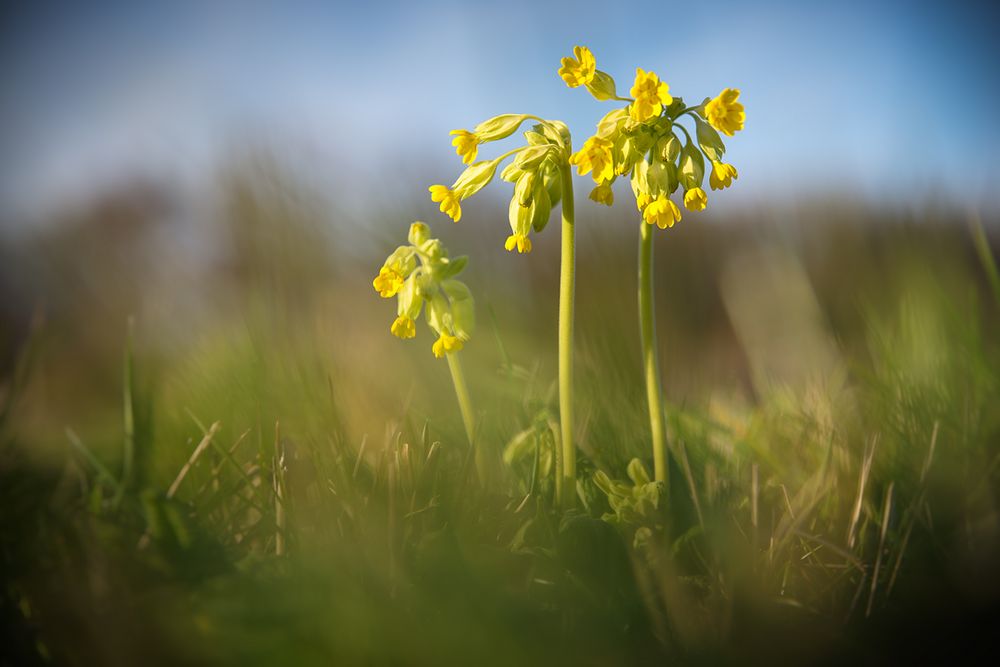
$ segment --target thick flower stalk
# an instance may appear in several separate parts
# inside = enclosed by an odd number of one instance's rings
[[[629,178],[640,216],[639,289],[640,332],[653,448],[655,480],[667,482],[667,452],[661,381],[656,346],[653,292],[653,264],[652,225],[662,229],[671,228],[682,219],[681,207],[670,198],[679,188],[682,192],[680,199],[687,211],[703,211],[708,206],[708,197],[703,187],[707,159],[710,164],[709,185],[712,190],[721,190],[730,186],[737,177],[737,168],[722,161],[726,149],[718,132],[731,136],[745,125],[745,112],[738,89],[727,88],[714,98],[704,100],[700,105],[687,107],[681,98],[671,95],[669,86],[654,72],[637,68],[630,98],[621,98],[614,94],[615,84],[611,77],[597,69],[596,59],[587,47],[576,46],[573,58],[564,58],[559,74],[570,87],[585,85],[598,100],[615,99],[629,103],[606,114],[597,125],[597,131],[570,160],[582,176],[590,172],[595,184],[589,199],[609,206],[614,203],[612,184],[620,176]],[[695,123],[694,136],[680,121],[685,118]],[[601,87],[595,91],[599,73]]]
[[[431,238],[428,226],[421,222],[414,222],[410,227],[408,238],[409,244],[397,248],[386,260],[373,281],[373,286],[382,298],[397,297],[397,316],[390,326],[391,333],[402,340],[416,337],[416,320],[424,313],[427,324],[437,337],[431,348],[435,358],[447,358],[469,444],[474,447],[475,422],[467,387],[457,353],[470,338],[475,323],[473,298],[468,287],[455,278],[467,265],[467,257],[450,258],[447,250],[439,239]],[[481,475],[485,473],[483,466],[485,461],[478,449],[476,455],[477,465]]]
[[[432,200],[440,205],[440,210],[457,223],[462,216],[461,202],[479,191],[493,179],[501,163],[507,159],[512,159],[500,172],[501,179],[514,185],[509,207],[510,234],[504,240],[504,249],[521,254],[530,253],[533,246],[530,234],[541,232],[548,223],[553,207],[562,203],[560,298],[559,303],[559,395],[561,428],[562,468],[560,474],[561,503],[565,508],[572,504],[576,489],[575,450],[573,439],[573,377],[572,366],[573,310],[575,283],[575,231],[571,173],[569,161],[572,150],[570,133],[564,123],[525,114],[504,114],[480,123],[472,130],[456,130],[451,133],[456,153],[469,166],[450,187],[439,184],[429,187]],[[613,82],[609,76],[595,69],[590,51],[577,51],[575,58],[565,59],[560,73],[571,86],[584,86],[603,99],[616,99]],[[526,143],[491,160],[474,161],[482,144],[509,137],[529,120],[535,122],[529,130],[522,132]],[[599,162],[609,146],[594,146],[592,168],[611,177],[613,164],[609,161]]]

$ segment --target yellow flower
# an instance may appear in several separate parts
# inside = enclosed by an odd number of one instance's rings
[[[700,211],[705,209],[707,205],[707,196],[704,190],[699,187],[695,187],[686,191],[684,197],[684,204],[687,209],[691,211]]]
[[[647,72],[637,67],[634,85],[630,92],[635,99],[629,107],[629,113],[633,120],[640,123],[659,116],[664,106],[669,105],[674,101],[669,92],[669,85],[661,81],[653,71]]]
[[[442,333],[436,342],[432,345],[432,351],[436,358],[441,358],[447,353],[461,350],[464,344],[460,338],[444,333]]]
[[[401,315],[395,319],[395,320],[391,326],[391,333],[401,339],[406,339],[415,337],[415,323],[411,318],[405,315]]]
[[[373,285],[376,291],[384,298],[390,298],[395,295],[400,290],[404,283],[404,279],[401,273],[393,267],[383,266],[378,275],[373,281]]]
[[[594,77],[596,70],[596,61],[591,51],[586,46],[574,46],[574,52],[575,58],[565,57],[561,59],[561,66],[558,73],[569,87],[577,87],[590,84]]]
[[[605,181],[610,181],[614,176],[614,161],[612,152],[613,141],[596,136],[591,136],[579,151],[570,156],[569,163],[577,166],[579,175],[585,175],[588,171],[592,171],[592,176],[595,182],[599,184]]]
[[[711,172],[709,177],[710,187],[714,190],[721,190],[730,186],[733,180],[738,178],[738,174],[736,169],[733,165],[720,162],[713,162]]]
[[[729,136],[733,136],[735,132],[743,129],[745,120],[744,106],[737,101],[740,94],[739,89],[726,88],[720,94],[705,105],[705,114],[708,121],[714,128]]]
[[[661,193],[657,198],[649,203],[643,211],[643,218],[647,224],[655,224],[661,229],[665,229],[674,225],[674,223],[681,220],[681,214],[680,210],[674,202]]]
[[[452,218],[454,222],[458,222],[461,217],[461,213],[460,198],[458,194],[447,187],[443,185],[433,185],[428,188],[433,202],[440,202],[440,210]]]
[[[478,147],[480,140],[478,135],[463,129],[458,130],[454,130],[449,134],[453,136],[452,144],[456,150],[457,155],[462,158],[464,164],[469,164],[473,162],[477,155]]]
[[[516,248],[519,254],[531,253],[532,245],[530,238],[525,234],[512,234],[506,239],[505,248],[508,251],[512,251]]]
[[[607,183],[602,183],[593,189],[588,197],[594,201],[609,206],[613,206],[614,196],[611,186]]]
[[[651,196],[646,193],[641,192],[636,195],[636,201],[637,207],[640,212],[644,210],[652,200]]]

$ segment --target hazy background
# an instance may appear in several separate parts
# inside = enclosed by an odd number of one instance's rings
[[[395,202],[423,202],[428,182],[450,181],[457,167],[446,133],[502,112],[527,112],[566,120],[580,144],[608,106],[565,87],[555,73],[560,59],[576,44],[587,44],[626,92],[637,65],[657,71],[675,93],[694,101],[729,86],[741,87],[748,114],[746,130],[729,143],[731,161],[741,170],[740,185],[716,203],[729,209],[831,196],[914,209],[929,207],[997,207],[1000,85],[995,70],[1000,50],[993,33],[999,13],[991,2],[725,2],[699,3],[491,2],[179,2],[7,3],[0,18],[0,223],[5,231],[32,225],[122,184],[144,179],[169,184],[189,207],[211,194],[217,169],[249,146],[274,151],[351,215],[346,224],[366,226]]]

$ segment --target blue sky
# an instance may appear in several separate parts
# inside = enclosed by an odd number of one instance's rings
[[[564,85],[554,71],[574,44],[588,44],[605,70],[627,91],[637,65],[656,70],[676,94],[694,101],[729,86],[741,87],[748,112],[746,130],[729,141],[729,156],[742,175],[728,205],[796,200],[832,194],[905,204],[941,201],[996,207],[1000,142],[997,11],[985,2],[712,2],[708,3],[472,2],[270,3],[176,1],[165,3],[30,3],[0,16],[0,220],[20,218],[64,205],[136,173],[162,176],[184,185],[197,185],[234,149],[251,142],[284,148],[312,169],[317,182],[372,194],[390,177],[397,196],[423,196],[427,182],[449,181],[459,168],[446,133],[502,112],[528,112],[567,121],[579,145],[608,106]]]

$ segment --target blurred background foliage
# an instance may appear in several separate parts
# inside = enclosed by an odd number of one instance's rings
[[[668,491],[647,488],[633,457],[650,464],[635,314],[637,221],[628,207],[581,205],[578,304],[579,443],[584,456],[580,513],[561,517],[550,510],[551,482],[532,460],[551,449],[555,403],[556,238],[543,234],[529,256],[505,254],[503,207],[475,210],[455,226],[418,201],[406,210],[421,212],[448,246],[473,258],[465,276],[477,299],[480,329],[462,352],[492,473],[483,485],[471,476],[461,421],[444,365],[430,354],[429,336],[401,342],[387,333],[395,312],[370,289],[380,258],[403,237],[413,215],[384,215],[346,235],[334,204],[263,151],[237,158],[217,176],[215,194],[194,229],[179,230],[172,192],[143,181],[109,193],[87,210],[3,242],[0,289],[4,293],[2,475],[4,653],[7,663],[124,664],[174,662],[439,664],[568,661],[607,664],[674,656],[696,661],[884,659],[946,650],[957,641],[985,650],[1000,590],[995,571],[1000,420],[999,305],[967,216],[876,210],[836,199],[799,207],[687,216],[673,231],[657,234],[657,304],[670,425],[671,477]],[[597,481],[618,481],[610,494]]]

